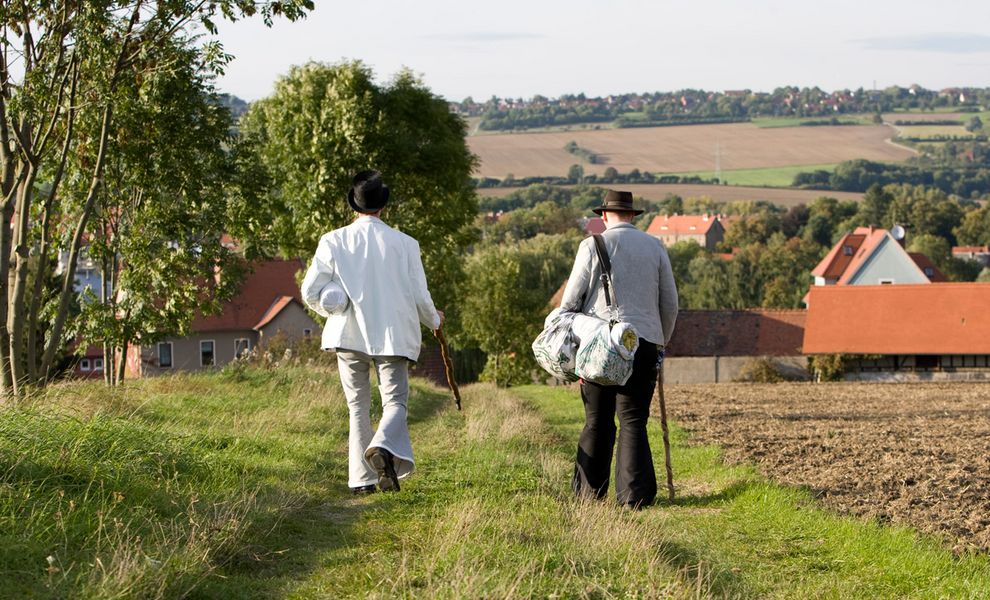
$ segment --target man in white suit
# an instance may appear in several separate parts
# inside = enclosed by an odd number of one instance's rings
[[[357,216],[352,224],[323,235],[301,286],[302,297],[312,309],[328,318],[322,335],[322,348],[337,351],[340,376],[350,415],[348,485],[354,493],[373,493],[376,483],[382,491],[399,491],[399,481],[413,472],[414,460],[407,426],[408,364],[418,359],[422,341],[420,323],[434,331],[443,323],[443,314],[435,308],[429,292],[417,240],[384,224],[379,217],[389,198],[389,190],[378,171],[363,171],[355,177],[347,201]],[[376,371],[383,404],[383,416],[376,431],[372,429],[370,414],[371,395],[370,372],[372,368]]]

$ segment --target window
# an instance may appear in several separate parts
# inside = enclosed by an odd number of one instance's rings
[[[87,372],[91,370],[91,364],[90,359],[86,358],[82,358],[79,363],[79,367],[81,371],[85,371]]]
[[[844,245],[843,248],[843,254],[847,256],[852,256],[854,251],[853,247],[848,245]]]
[[[93,362],[93,371],[102,371],[103,369],[103,359],[101,358],[95,358]]]
[[[239,338],[234,340],[234,354],[235,358],[239,358],[250,351],[250,340],[246,338]]]
[[[895,280],[891,278],[886,278],[882,279],[879,279],[878,283],[881,285],[887,285],[894,284]]]
[[[172,368],[173,364],[173,346],[171,342],[163,342],[158,344],[158,366],[161,368]]]
[[[307,329],[303,329],[303,336],[306,337],[310,337],[312,334],[312,329],[306,328]]]
[[[924,274],[929,278],[933,277],[935,275],[934,268],[929,266],[924,268]]]
[[[214,352],[215,344],[213,340],[205,340],[200,342],[200,362],[201,366],[211,366],[215,365],[215,354]]]

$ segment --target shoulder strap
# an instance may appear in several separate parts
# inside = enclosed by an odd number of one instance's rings
[[[607,249],[605,245],[603,237],[598,233],[593,236],[598,258],[602,269],[601,278],[606,304],[611,311],[612,305],[610,290],[610,284],[611,264]]]

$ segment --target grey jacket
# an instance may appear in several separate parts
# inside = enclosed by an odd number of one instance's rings
[[[627,223],[621,223],[610,227],[602,234],[611,260],[612,278],[612,303],[617,309],[618,320],[632,324],[640,337],[659,346],[666,346],[673,332],[678,311],[678,295],[667,251],[661,241]],[[595,249],[593,238],[589,237],[580,244],[572,271],[565,288],[561,304],[562,311],[590,314],[608,320],[609,316],[601,283],[601,269]]]

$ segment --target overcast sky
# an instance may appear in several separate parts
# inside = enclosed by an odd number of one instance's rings
[[[302,22],[277,21],[269,30],[257,19],[221,25],[219,38],[227,51],[237,57],[219,83],[220,89],[251,101],[269,95],[275,80],[292,66],[312,60],[326,62],[360,58],[384,81],[405,65],[421,76],[433,91],[449,99],[548,96],[583,92],[593,96],[627,92],[666,91],[686,88],[771,90],[779,85],[818,86],[827,89],[919,84],[925,87],[970,86],[990,87],[990,3],[985,0],[816,0],[675,0],[623,0],[608,2],[584,0],[509,0],[478,2],[467,0],[364,0],[360,2],[316,0],[316,9]]]

